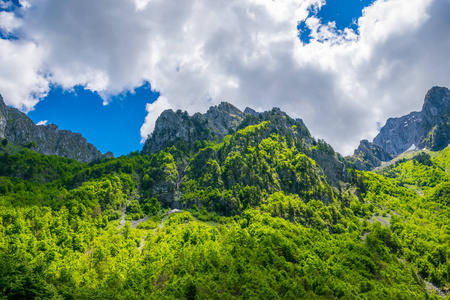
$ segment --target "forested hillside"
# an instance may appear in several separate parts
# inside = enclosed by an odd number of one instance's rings
[[[0,165],[0,299],[334,299],[449,299],[450,277],[450,147],[439,152],[421,151],[372,172],[359,171],[323,141],[314,139],[303,123],[275,110],[262,117],[248,114],[236,130],[223,138],[191,141],[175,140],[164,150],[146,155],[137,152],[117,158],[108,158],[87,164],[67,158],[39,154],[27,148],[13,149],[6,143],[1,146]]]

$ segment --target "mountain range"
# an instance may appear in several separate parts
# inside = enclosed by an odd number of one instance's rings
[[[450,142],[450,90],[444,87],[433,87],[426,94],[422,110],[401,117],[388,119],[386,123],[372,142],[365,140],[361,141],[359,146],[351,157],[347,157],[347,161],[354,164],[359,170],[371,170],[390,160],[408,150],[429,149],[435,151],[444,149]],[[217,106],[213,106],[204,114],[197,113],[190,117],[187,112],[168,110],[164,111],[157,120],[153,133],[148,136],[141,153],[146,154],[157,152],[182,140],[192,145],[195,141],[208,140],[215,140],[220,142],[227,134],[233,133],[238,129],[270,119],[275,111],[294,122],[288,115],[275,107],[273,111],[261,112],[257,112],[250,108],[246,108],[243,112],[227,102],[223,102]],[[300,118],[294,121],[299,123],[310,136],[308,129]]]
[[[143,149],[117,158],[102,154],[79,134],[57,129],[56,125],[37,126],[23,114],[0,101],[0,255],[0,299],[387,299],[443,299],[450,296],[450,147],[445,147],[448,98],[448,89],[436,87],[428,91],[422,111],[404,117],[389,119],[374,141],[363,140],[353,156],[343,157],[323,140],[314,138],[301,119],[293,119],[276,107],[261,113],[248,108],[243,111],[226,102],[210,108],[205,114],[166,110],[160,116]]]
[[[347,161],[354,163],[359,170],[371,170],[392,159],[396,156],[408,150],[430,149],[435,151],[445,148],[450,142],[450,90],[444,87],[433,87],[426,94],[422,110],[401,117],[389,118],[376,137],[370,142],[366,140],[362,141],[351,157],[347,157]],[[192,146],[194,142],[203,140],[220,142],[225,136],[245,127],[267,120],[278,114],[301,127],[306,137],[311,135],[301,119],[292,119],[285,113],[276,108],[271,111],[257,112],[247,107],[243,112],[228,102],[223,102],[218,105],[210,107],[205,114],[197,113],[191,116],[187,112],[168,110],[164,111],[157,119],[154,130],[147,138],[142,150],[143,155],[157,152],[182,141]],[[87,142],[81,134],[65,130],[59,130],[56,124],[42,125],[36,125],[23,113],[14,108],[6,106],[0,94],[0,138],[6,139],[10,142],[23,146],[27,145],[37,152],[48,155],[54,154],[63,157],[73,158],[81,162],[89,162],[107,157],[114,157],[111,152],[103,154],[93,145]],[[341,167],[333,166],[338,169]]]

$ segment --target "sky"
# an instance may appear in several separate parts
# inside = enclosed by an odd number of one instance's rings
[[[247,106],[261,111],[279,107],[293,117],[302,119],[315,137],[324,139],[343,155],[351,154],[362,138],[371,140],[389,117],[400,116],[421,108],[425,94],[433,86],[450,86],[450,0],[335,0],[327,2],[323,0],[97,0],[62,1],[58,0],[0,0],[0,91],[6,103],[23,111],[37,124],[57,124],[59,128],[81,133],[102,152],[111,151],[117,156],[141,149],[143,140],[152,132],[157,117],[165,109],[183,109],[190,113],[205,112],[209,106],[228,101],[243,110]]]

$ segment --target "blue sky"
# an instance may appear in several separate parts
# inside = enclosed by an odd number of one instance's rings
[[[79,86],[73,91],[65,91],[57,87],[52,87],[47,97],[37,104],[34,110],[28,113],[28,116],[36,123],[44,121],[58,125],[59,129],[64,129],[79,132],[91,143],[93,143],[103,154],[110,150],[117,156],[123,155],[133,151],[139,150],[143,147],[140,143],[141,138],[139,130],[144,121],[146,114],[145,107],[147,103],[151,103],[159,97],[158,93],[152,92],[149,84],[136,89],[133,93],[128,92],[123,95],[112,97],[111,102],[107,105],[102,105],[102,100],[98,94],[85,89]]]
[[[322,20],[322,23],[335,22],[337,30],[343,30],[346,28],[351,28],[357,32],[357,27],[356,23],[358,19],[362,16],[362,10],[366,7],[372,4],[375,0],[337,0],[333,1],[327,1],[326,5],[321,8],[317,13],[316,16]],[[300,39],[305,43],[309,43],[310,39],[309,35],[311,31],[306,26],[305,22],[302,22],[297,26],[300,31]],[[313,9],[311,9],[309,14],[314,15],[315,13]]]
[[[117,157],[142,148],[140,141],[152,132],[156,119],[164,109],[183,109],[190,113],[205,112],[209,106],[227,101],[242,109],[248,106],[258,110],[267,110],[277,106],[294,117],[303,119],[313,135],[324,139],[344,155],[351,154],[361,139],[372,139],[387,118],[406,114],[421,107],[425,93],[433,86],[450,86],[450,0],[335,0],[323,5],[323,0],[286,0],[282,1],[250,0],[213,1],[207,0],[168,1],[140,0],[82,0],[72,1],[50,0],[0,0],[0,91],[6,103],[27,112],[34,122],[47,121],[65,129],[80,133],[103,152],[112,151]]]

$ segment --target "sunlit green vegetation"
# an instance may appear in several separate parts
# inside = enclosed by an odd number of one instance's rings
[[[146,157],[134,152],[119,158],[85,164],[55,156],[44,156],[25,148],[15,154],[0,154],[0,299],[322,299],[438,299],[450,289],[450,185],[450,149],[408,157],[375,172],[361,172],[349,168],[348,181],[332,184],[319,163],[310,154],[317,150],[330,161],[337,157],[333,149],[322,140],[315,141],[300,124],[279,125],[286,121],[276,119],[241,128],[221,141],[198,141],[193,145],[178,144]],[[175,207],[182,208],[178,213],[169,210]]]

